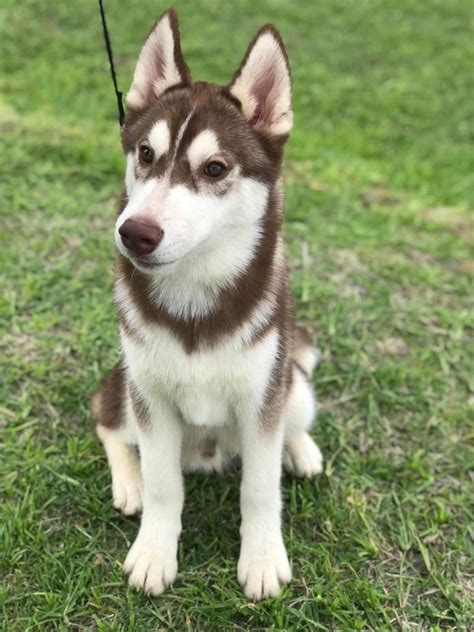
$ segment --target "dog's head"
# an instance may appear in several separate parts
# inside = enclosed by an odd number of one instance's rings
[[[240,67],[229,84],[224,86],[193,81],[181,53],[176,13],[171,8],[161,16],[150,33],[141,51],[127,98],[128,110],[123,129],[122,141],[127,161],[125,185],[126,191],[125,205],[116,223],[116,243],[120,252],[142,271],[151,273],[168,268],[181,260],[193,261],[225,241],[238,243],[241,236],[248,248],[257,247],[260,222],[265,213],[269,193],[279,178],[283,145],[292,127],[291,86],[288,62],[281,38],[272,25],[263,26],[252,41]]]

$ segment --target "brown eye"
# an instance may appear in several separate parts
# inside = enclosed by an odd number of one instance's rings
[[[147,164],[152,163],[154,157],[154,153],[152,149],[148,146],[143,144],[139,148],[139,155],[140,161]]]
[[[222,163],[217,161],[212,161],[207,163],[205,167],[205,173],[207,177],[213,178],[217,178],[223,175],[226,170],[226,166]]]

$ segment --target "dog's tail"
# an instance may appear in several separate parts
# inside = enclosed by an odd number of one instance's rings
[[[297,324],[294,331],[293,350],[292,358],[297,365],[309,378],[320,361],[320,352],[315,346],[310,332],[305,328]]]

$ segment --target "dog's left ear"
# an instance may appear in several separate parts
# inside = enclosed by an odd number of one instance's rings
[[[228,87],[231,94],[239,100],[242,106],[243,114],[254,127],[271,136],[277,136],[288,135],[292,127],[293,117],[291,106],[291,82],[289,66],[286,52],[281,38],[277,30],[271,25],[265,25],[259,31],[249,47],[242,63]]]
[[[190,72],[182,56],[180,43],[178,19],[174,9],[170,8],[160,17],[152,29],[141,50],[135,71],[131,87],[126,99],[128,107],[140,109],[144,107],[160,96],[170,87],[181,84],[187,85],[192,81]]]

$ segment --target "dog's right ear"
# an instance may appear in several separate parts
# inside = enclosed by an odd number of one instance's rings
[[[238,99],[241,104],[243,114],[251,125],[271,137],[287,136],[292,129],[293,117],[291,105],[291,82],[289,65],[284,45],[280,35],[273,25],[267,24],[260,29],[249,47],[242,63],[228,87],[232,95]]]
[[[140,53],[130,90],[126,97],[127,105],[133,109],[140,109],[148,105],[155,99],[159,97],[170,87],[181,84],[186,85],[192,81],[190,72],[182,56],[180,43],[178,19],[174,9],[170,8],[160,17],[152,29]]]

